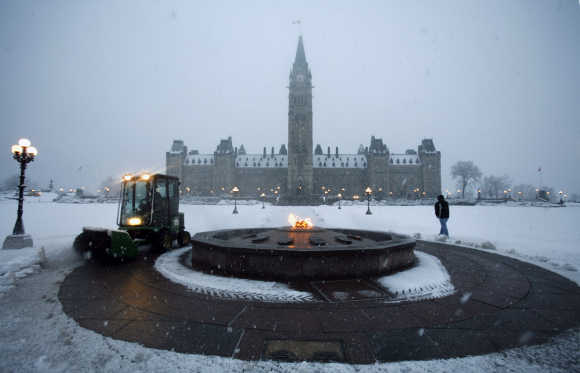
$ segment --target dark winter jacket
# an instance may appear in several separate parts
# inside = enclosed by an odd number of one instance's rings
[[[443,199],[439,199],[439,201],[435,204],[434,209],[435,207],[435,215],[439,218],[443,219],[445,218],[449,218],[449,206],[447,202]]]

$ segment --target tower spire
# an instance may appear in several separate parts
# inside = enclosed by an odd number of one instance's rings
[[[305,65],[307,64],[305,54],[302,35],[300,35],[299,38],[298,45],[296,53],[295,62],[293,63],[298,64]]]

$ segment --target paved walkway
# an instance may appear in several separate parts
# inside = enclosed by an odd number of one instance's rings
[[[292,285],[311,290],[320,302],[288,304],[265,303],[217,298],[194,293],[166,279],[153,268],[155,256],[142,256],[132,263],[105,267],[92,263],[85,264],[68,275],[60,288],[59,297],[65,312],[83,327],[112,338],[139,343],[148,347],[186,353],[226,356],[249,360],[261,359],[335,361],[354,363],[371,363],[379,361],[419,360],[485,354],[513,347],[542,343],[565,329],[580,325],[580,288],[574,283],[554,273],[524,262],[487,252],[419,241],[416,249],[438,257],[447,269],[457,290],[456,294],[441,299],[397,304],[384,302],[391,296],[372,279],[326,282],[326,287],[352,294],[349,301],[337,301],[326,297],[324,288],[307,283]],[[361,294],[374,294],[367,298]],[[360,292],[368,288],[374,291]]]

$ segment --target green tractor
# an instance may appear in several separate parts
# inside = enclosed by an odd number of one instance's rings
[[[90,252],[93,258],[100,260],[116,260],[123,261],[137,257],[139,243],[150,243],[154,249],[163,252],[171,249],[175,239],[181,247],[190,244],[191,236],[184,228],[184,214],[179,212],[179,178],[160,174],[142,174],[137,176],[125,175],[122,180],[122,188],[117,217],[118,230],[99,228],[84,227],[82,233],[76,237],[73,245],[76,250],[82,253]]]

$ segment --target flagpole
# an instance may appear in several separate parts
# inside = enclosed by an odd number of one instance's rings
[[[302,31],[301,20],[300,19],[292,21],[293,26],[294,25],[298,25],[299,34],[300,36],[302,35]]]

